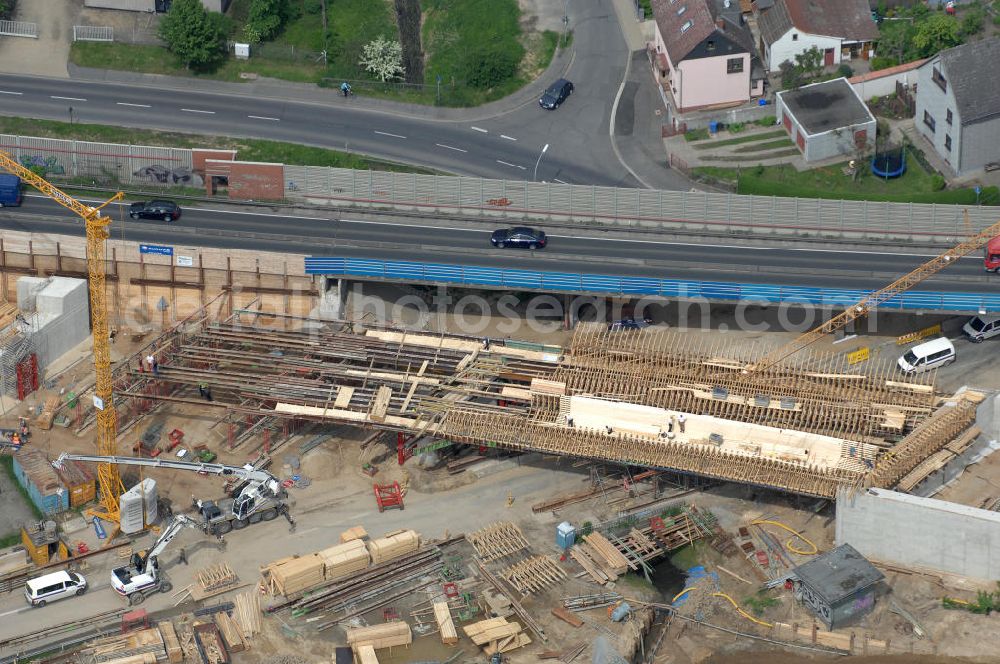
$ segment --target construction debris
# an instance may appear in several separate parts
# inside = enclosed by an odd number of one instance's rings
[[[529,544],[516,524],[507,520],[490,524],[479,530],[466,535],[466,539],[475,549],[477,554],[483,561],[488,562],[511,555],[528,548]]]
[[[91,661],[99,663],[148,655],[154,661],[168,661],[169,657],[161,630],[154,628],[132,631],[127,634],[102,638],[90,642],[81,652],[84,656],[89,657]],[[144,659],[136,660],[136,664],[152,664]]]

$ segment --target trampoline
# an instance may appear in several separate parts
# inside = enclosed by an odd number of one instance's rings
[[[905,151],[901,146],[897,148],[891,149],[873,155],[871,162],[871,169],[873,174],[886,179],[899,177],[905,172],[906,168]]]

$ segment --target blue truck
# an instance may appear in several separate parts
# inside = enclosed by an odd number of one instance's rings
[[[22,184],[19,177],[12,175],[0,173],[0,207],[20,206],[23,198],[22,193]]]

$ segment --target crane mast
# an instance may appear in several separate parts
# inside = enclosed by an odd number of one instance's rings
[[[97,436],[96,447],[99,454],[113,456],[117,453],[117,420],[113,399],[108,318],[107,314],[105,244],[109,236],[109,219],[101,215],[101,210],[113,202],[124,198],[124,192],[118,192],[98,207],[92,207],[78,201],[19,163],[7,152],[0,149],[0,168],[20,178],[53,200],[81,217],[85,221],[89,296],[95,372],[95,406],[97,410],[96,425]],[[124,490],[116,465],[102,462],[98,469],[98,480],[100,489],[101,517],[117,524],[120,520],[119,498]]]

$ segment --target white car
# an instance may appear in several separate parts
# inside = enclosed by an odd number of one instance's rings
[[[60,571],[29,580],[25,584],[25,599],[31,606],[42,607],[50,602],[72,596],[82,595],[86,592],[87,586],[86,578],[75,572]]]
[[[975,343],[979,343],[989,338],[1000,335],[1000,316],[987,317],[977,316],[968,321],[962,328],[962,332],[967,336],[969,340]]]

